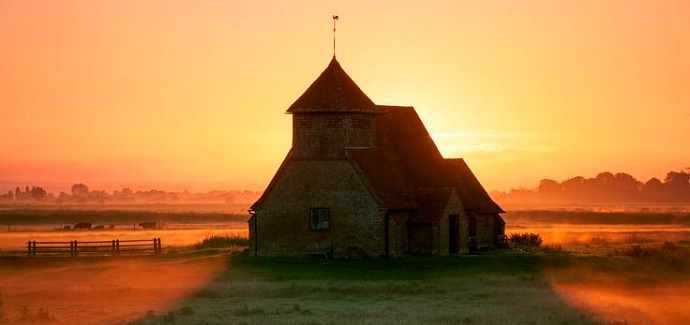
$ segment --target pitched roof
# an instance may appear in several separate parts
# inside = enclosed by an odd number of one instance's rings
[[[397,161],[411,185],[416,188],[427,187],[442,187],[447,185],[447,178],[442,164],[443,158],[413,107],[391,106],[377,106],[384,113],[377,118],[378,146],[397,157]]]
[[[438,220],[444,216],[454,190],[452,187],[435,187],[431,188],[420,188],[415,191],[415,195],[420,207],[419,212],[412,217],[410,221],[413,222],[425,222]]]
[[[490,214],[499,213],[505,213],[490,197],[479,181],[462,158],[455,159],[445,159],[444,161],[449,171],[449,175],[452,179],[453,184],[458,191],[465,208],[469,210],[475,210],[480,213],[486,213]]]
[[[463,159],[444,159],[423,124],[413,107],[391,106],[377,106],[382,113],[377,119],[378,142],[377,147],[364,149],[348,149],[355,163],[364,171],[363,176],[377,192],[387,193],[379,197],[389,206],[400,205],[403,201],[395,199],[402,193],[413,193],[413,199],[421,210],[431,209],[448,197],[448,189],[454,188],[464,207],[482,213],[500,213],[504,212],[488,195]]]
[[[270,194],[272,190],[275,186],[278,180],[285,170],[289,161],[290,161],[293,154],[292,148],[288,153],[285,158],[282,162],[277,171],[262,194],[256,202],[250,206],[249,210],[258,210],[263,203]]]
[[[288,108],[287,113],[322,112],[349,112],[372,113],[378,113],[376,106],[345,72],[337,61],[334,56],[329,65],[302,95]]]
[[[380,148],[347,148],[348,155],[353,162],[364,183],[368,187],[379,203],[390,208],[406,209],[411,208],[416,208],[417,204],[414,199],[414,194],[411,186],[407,183],[407,179],[399,168],[392,155],[384,153]]]

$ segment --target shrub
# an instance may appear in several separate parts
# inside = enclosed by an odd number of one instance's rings
[[[37,314],[33,314],[30,309],[28,305],[23,305],[20,309],[19,314],[20,312],[20,320],[24,322],[51,322],[56,320],[54,316],[51,315],[47,309],[39,308]]]
[[[246,304],[242,304],[235,309],[233,314],[236,316],[241,316],[260,315],[264,315],[265,313],[262,309],[258,308],[254,308],[250,309]]]
[[[175,321],[175,313],[171,311],[162,317],[163,324],[164,323],[168,324],[170,323],[174,323]]]
[[[237,235],[214,235],[208,236],[202,241],[193,245],[195,249],[216,248],[226,248],[242,246],[249,246],[249,242],[248,238]]]
[[[43,322],[44,321],[51,321],[55,320],[53,316],[51,315],[50,314],[47,309],[39,308],[38,313],[36,317],[36,320]]]
[[[635,245],[623,251],[623,255],[628,257],[639,258],[645,256],[646,252],[645,248],[644,250],[640,245]]]
[[[661,249],[663,252],[668,253],[670,254],[675,253],[679,250],[678,249],[677,245],[672,242],[666,241],[665,241],[662,246]]]
[[[194,314],[194,310],[192,307],[188,306],[185,305],[178,310],[179,314],[185,316],[192,315]]]
[[[509,235],[509,240],[516,245],[528,246],[533,247],[540,247],[543,241],[541,237],[538,233],[522,233],[520,234],[514,233]]]

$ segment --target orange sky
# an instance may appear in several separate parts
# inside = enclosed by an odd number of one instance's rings
[[[397,1],[76,1],[0,0],[0,181],[118,182],[222,182],[231,188],[263,189],[290,148],[291,116],[283,114],[327,65],[332,55],[331,14],[341,15],[338,24],[338,61],[376,104],[413,105],[446,157],[464,157],[489,191],[520,186],[535,187],[543,177],[559,180],[579,175],[592,178],[599,171],[628,172],[644,181],[690,165],[690,33],[690,1]]]

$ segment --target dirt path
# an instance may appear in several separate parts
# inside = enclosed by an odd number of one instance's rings
[[[171,308],[209,282],[226,266],[226,255],[200,256],[185,256],[156,258],[146,257],[121,259],[111,258],[103,259],[95,258],[90,260],[81,258],[74,262],[51,260],[2,262],[0,269],[0,291],[2,302],[0,308],[9,324],[22,323],[33,320],[45,320],[51,318],[58,324],[101,324],[124,323],[144,317],[149,310],[159,311]]]

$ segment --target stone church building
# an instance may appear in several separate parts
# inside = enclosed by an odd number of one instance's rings
[[[264,193],[250,209],[249,230],[252,255],[260,256],[298,256],[306,254],[323,254],[337,258],[464,254],[470,251],[499,245],[504,234],[504,222],[500,215],[503,211],[488,195],[463,159],[444,159],[413,107],[375,105],[341,67],[334,56],[329,65],[305,92],[286,110],[293,118],[292,147]]]

